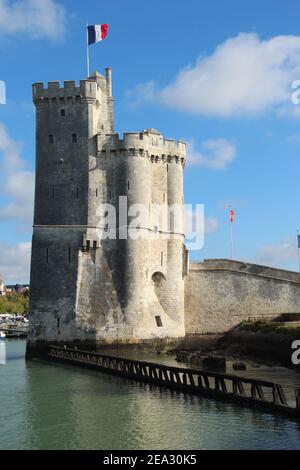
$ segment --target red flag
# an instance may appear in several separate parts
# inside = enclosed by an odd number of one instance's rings
[[[230,212],[230,222],[233,223],[234,221],[234,210],[231,209]]]

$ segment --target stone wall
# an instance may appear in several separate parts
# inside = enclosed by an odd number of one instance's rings
[[[199,334],[220,333],[226,332],[244,320],[253,319],[271,319],[282,313],[293,312],[300,312],[300,274],[293,272],[247,263],[222,259],[213,259],[190,263],[190,271],[185,283],[185,326],[187,335]]]

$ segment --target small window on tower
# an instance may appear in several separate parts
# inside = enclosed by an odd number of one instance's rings
[[[72,134],[72,141],[73,143],[77,143],[78,139],[77,138],[77,134]]]
[[[60,112],[61,117],[65,117],[66,113],[65,109],[61,109]]]
[[[161,327],[163,326],[162,321],[160,316],[155,316],[156,323],[157,327]]]
[[[54,137],[52,134],[48,136],[49,138],[49,143],[52,144],[54,143]]]

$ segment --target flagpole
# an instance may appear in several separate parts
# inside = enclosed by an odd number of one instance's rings
[[[233,222],[231,220],[231,215],[230,218],[230,222],[229,220],[230,228],[230,246],[231,256],[231,260],[233,260],[233,226],[232,228]],[[230,212],[232,208],[232,207],[230,204],[229,206]]]
[[[87,78],[89,78],[90,74],[90,63],[89,48],[89,44],[88,37],[89,39],[88,32],[88,22],[87,20],[86,30],[86,34],[87,56]]]
[[[230,222],[230,229],[231,245],[231,260],[233,260],[233,235],[232,222]]]
[[[299,271],[300,273],[300,254],[299,239],[299,232],[297,229],[297,239],[298,255]]]

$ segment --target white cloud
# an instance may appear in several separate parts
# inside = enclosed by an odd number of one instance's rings
[[[270,245],[264,245],[259,248],[256,258],[257,262],[264,265],[277,266],[283,265],[290,262],[297,260],[297,242],[296,237],[287,237],[276,244]]]
[[[195,149],[195,146],[193,141],[188,142],[187,149],[187,165],[195,166],[199,166],[207,168],[214,170],[223,170],[235,159],[236,153],[236,148],[234,144],[229,141],[225,139],[216,139],[214,140],[208,140],[203,142],[202,145],[204,151],[200,152]]]
[[[14,245],[10,245],[2,242],[0,242],[0,273],[3,278],[5,284],[16,283],[25,283],[25,284],[29,282],[30,259],[31,253],[31,243],[27,242]]]
[[[142,101],[158,101],[169,107],[192,113],[227,117],[259,114],[274,109],[278,114],[282,108],[284,114],[288,108],[295,115],[297,107],[291,103],[292,92],[291,85],[294,80],[300,79],[300,36],[277,36],[267,40],[261,40],[256,33],[240,33],[238,36],[228,39],[217,47],[211,55],[199,58],[195,65],[191,65],[181,70],[175,80],[164,88],[158,89],[153,81],[143,84],[139,84],[129,95],[138,104]]]
[[[15,35],[21,39],[25,34],[34,39],[46,38],[55,41],[60,40],[64,35],[66,24],[66,12],[63,6],[54,0],[0,0],[0,35]]]
[[[156,88],[154,80],[148,82],[139,84],[135,86],[132,90],[127,90],[126,94],[126,98],[130,108],[137,108],[141,106],[145,102],[153,102],[160,98],[159,97]]]
[[[0,220],[11,219],[17,220],[28,225],[32,223],[33,215],[34,185],[34,172],[25,170],[25,163],[20,155],[20,145],[10,137],[4,125],[0,123],[0,151],[2,174],[3,182],[0,189],[0,196],[5,197],[8,201],[6,205],[0,206]]]

